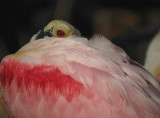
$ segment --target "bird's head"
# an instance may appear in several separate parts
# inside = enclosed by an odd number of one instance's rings
[[[36,37],[37,39],[41,38],[50,37],[59,38],[63,38],[63,37],[65,38],[71,36],[80,36],[81,34],[79,31],[70,24],[62,20],[54,20],[52,21],[47,25],[43,28],[44,29],[40,31]]]
[[[39,56],[38,52],[44,52],[44,48],[46,50],[51,48],[55,46],[54,44],[59,42],[59,43],[63,41],[69,45],[69,42],[65,41],[67,40],[72,41],[74,41],[74,43],[80,43],[86,45],[88,44],[88,39],[81,36],[81,33],[75,28],[70,24],[62,20],[53,20],[43,28],[44,29],[40,31],[31,38],[29,42],[17,51],[16,53],[6,56],[8,58],[12,58],[17,59],[21,57],[25,57],[26,59],[26,54],[27,56],[29,52],[31,55],[29,56],[35,58],[37,54],[37,56]],[[29,58],[27,61],[30,60]],[[34,58],[33,61],[35,60]],[[67,39],[65,40],[63,39]]]

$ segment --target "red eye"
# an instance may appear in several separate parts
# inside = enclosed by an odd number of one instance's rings
[[[57,33],[58,38],[59,37],[63,37],[65,34],[62,30],[58,30]]]

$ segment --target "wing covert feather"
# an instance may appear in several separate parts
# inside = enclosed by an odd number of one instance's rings
[[[160,87],[157,81],[142,67],[136,63],[131,60],[122,49],[118,47],[113,44],[108,40],[103,37],[95,36],[92,43],[92,39],[87,44],[85,38],[85,44],[82,42],[78,42],[69,38],[66,40],[59,38],[53,40],[52,38],[46,40],[42,39],[34,41],[32,41],[19,50],[16,54],[9,56],[11,58],[18,60],[23,63],[31,65],[39,65],[43,64],[56,66],[62,73],[69,75],[75,80],[83,84],[86,90],[92,90],[98,94],[104,101],[112,107],[121,109],[121,111],[128,116],[132,116],[134,118],[140,117],[151,118],[155,118],[154,114],[160,115]],[[100,40],[103,42],[97,47],[93,41]],[[79,38],[80,40],[84,38]]]

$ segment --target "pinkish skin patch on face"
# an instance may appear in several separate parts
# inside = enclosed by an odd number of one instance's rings
[[[69,103],[70,100],[71,102],[73,97],[78,95],[84,90],[84,86],[80,83],[74,80],[71,76],[61,73],[55,66],[51,66],[39,65],[32,67],[29,65],[21,63],[15,60],[10,59],[6,59],[8,60],[2,61],[0,69],[0,79],[2,86],[3,89],[12,85],[13,81],[16,83],[17,89],[18,89],[22,92],[24,92],[24,90],[29,91],[31,90],[31,85],[34,91],[30,92],[35,94],[37,90],[41,90],[43,94],[48,94],[48,95],[56,93],[58,93],[62,95],[66,98]]]

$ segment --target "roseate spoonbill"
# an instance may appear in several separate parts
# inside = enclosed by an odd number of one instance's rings
[[[4,96],[2,94],[1,87],[0,85],[0,118],[8,118],[8,116],[6,111],[4,107],[4,101],[2,96]]]
[[[137,63],[131,60],[123,50],[112,43],[104,37],[96,35],[89,40],[81,36],[79,31],[64,21],[56,20],[51,22],[41,31],[38,34],[34,35],[30,42],[24,46],[14,54],[5,57],[1,63],[0,70],[0,79],[2,87],[2,90],[8,112],[11,118],[160,118],[160,87],[158,82],[154,79],[150,73]]]
[[[155,37],[154,37],[150,43],[147,51],[146,56],[144,67],[150,72],[151,72],[151,73],[159,82],[160,84],[160,30]]]

